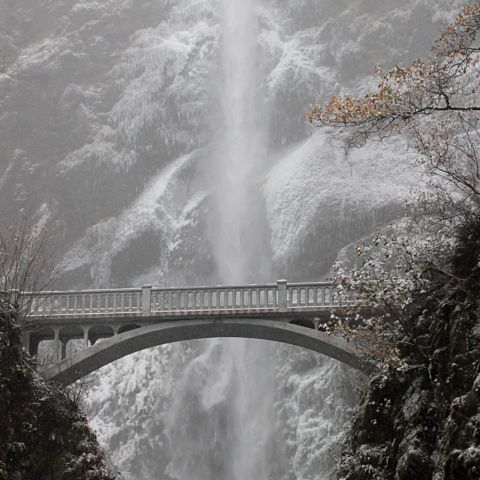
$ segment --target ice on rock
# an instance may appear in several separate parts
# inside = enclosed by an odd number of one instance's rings
[[[407,148],[404,140],[398,139],[383,143],[380,149],[378,143],[369,144],[366,148],[351,151],[346,157],[341,143],[328,133],[320,131],[289,150],[268,173],[264,186],[264,191],[268,220],[272,235],[271,243],[275,261],[281,264],[297,251],[302,239],[315,232],[330,220],[341,221],[357,214],[361,215],[387,205],[401,205],[408,197],[411,188],[419,178],[411,167],[413,155]]]
[[[77,242],[67,253],[58,268],[60,272],[65,273],[89,265],[93,268],[92,276],[99,285],[105,285],[109,282],[112,258],[118,253],[125,249],[133,239],[137,238],[147,231],[157,231],[162,233],[168,238],[173,239],[177,229],[182,227],[182,222],[186,222],[184,214],[179,206],[188,193],[187,186],[182,182],[181,173],[187,169],[191,168],[195,161],[195,152],[177,159],[161,171],[147,186],[142,194],[125,210],[118,217],[107,219],[89,228],[84,237]],[[203,197],[202,192],[196,192],[187,204],[189,209],[194,208]]]

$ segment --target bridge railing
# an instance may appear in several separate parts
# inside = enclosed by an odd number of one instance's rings
[[[33,294],[25,294],[32,297],[30,301],[30,311],[29,316],[46,316],[77,314],[128,313],[142,313],[142,289],[97,290],[63,291],[42,292]]]
[[[308,307],[338,307],[354,305],[358,303],[358,297],[352,292],[348,295],[340,295],[337,291],[333,282],[318,282],[316,283],[299,283],[287,284],[287,303],[289,308]]]
[[[278,292],[276,284],[268,284],[264,285],[236,286],[218,286],[214,287],[167,289],[152,289],[151,295],[152,299],[151,305],[152,311],[156,313],[180,310],[233,310],[256,309],[276,309],[278,306]]]
[[[196,287],[188,288],[155,288],[149,285],[140,288],[97,290],[63,291],[41,292],[31,296],[29,316],[89,315],[106,314],[157,314],[188,311],[199,312],[224,310],[233,311],[277,311],[296,309],[307,309],[332,308],[355,304],[358,300],[353,296],[339,296],[332,282],[287,283],[284,279],[273,284],[233,286]]]

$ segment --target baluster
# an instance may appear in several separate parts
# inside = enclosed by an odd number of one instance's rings
[[[150,299],[151,311],[154,312],[157,310],[157,295],[155,292],[151,292],[150,297]]]
[[[166,310],[166,308],[165,303],[166,305],[165,298],[166,293],[158,293],[160,299],[159,302],[159,310],[162,311]]]
[[[224,290],[223,291],[219,291],[219,308],[225,308],[227,303],[226,294]]]
[[[326,287],[325,289],[326,299],[326,304],[330,306],[331,304],[332,306],[332,292],[330,287]]]
[[[171,307],[173,310],[177,310],[180,309],[181,297],[181,292],[172,292],[171,296],[172,300]]]
[[[180,310],[182,309],[184,294],[183,292],[179,292],[178,295],[178,303],[176,303],[176,307],[178,304],[178,309]]]
[[[188,308],[191,309],[195,309],[195,292],[193,291],[189,291],[188,296]]]
[[[209,299],[210,301],[210,296],[208,291],[204,291],[202,294],[202,308],[203,310],[208,309],[210,309],[210,304]]]

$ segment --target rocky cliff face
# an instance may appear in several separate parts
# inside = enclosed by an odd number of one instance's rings
[[[52,231],[58,244],[59,288],[123,286],[145,283],[166,285],[218,283],[219,274],[212,250],[211,231],[217,217],[212,191],[216,188],[210,158],[222,131],[218,90],[219,75],[220,3],[213,0],[148,1],[0,0],[0,49],[4,66],[0,75],[0,203],[5,224],[18,207],[26,207]],[[263,217],[261,259],[263,268],[255,281],[320,279],[327,273],[339,249],[401,215],[403,203],[417,175],[408,173],[409,157],[401,141],[380,148],[375,144],[346,158],[337,140],[325,134],[312,132],[303,121],[309,103],[326,99],[331,92],[360,91],[371,82],[369,74],[377,63],[389,66],[424,53],[438,26],[463,2],[427,0],[398,1],[258,0],[259,95],[267,154],[251,183],[259,214]],[[225,366],[219,361],[230,346],[193,342],[145,351],[101,370],[89,398],[90,414],[102,440],[127,478],[229,478],[225,470],[235,457],[235,439],[231,439],[232,399],[238,398],[238,371],[230,361]],[[336,363],[288,346],[252,346],[265,370],[244,362],[259,384],[273,382],[271,418],[275,433],[264,441],[268,446],[262,465],[276,466],[265,477],[307,479],[333,477],[335,447],[354,402],[355,375]],[[208,442],[197,440],[199,424]]]
[[[21,336],[17,313],[3,303],[0,307],[0,479],[5,480],[83,480],[88,479],[113,480],[114,476],[107,471],[106,460],[95,435],[89,426],[86,418],[77,405],[62,391],[52,385],[47,385],[36,372],[34,366],[22,349]]]
[[[341,459],[338,478],[344,480],[380,479],[405,480],[413,478],[420,480],[478,479],[480,474],[480,323],[478,297],[479,283],[479,246],[480,224],[477,220],[461,228],[459,245],[451,266],[452,276],[446,277],[437,272],[432,281],[430,291],[418,294],[406,323],[418,342],[418,348],[402,347],[402,354],[408,366],[404,371],[390,370],[373,377],[354,419]],[[405,338],[405,345],[411,343]]]

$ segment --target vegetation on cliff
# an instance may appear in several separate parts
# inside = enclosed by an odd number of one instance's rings
[[[46,383],[36,371],[36,365],[22,347],[22,335],[20,327],[27,305],[20,301],[19,292],[29,291],[34,292],[45,284],[47,276],[45,248],[46,233],[41,229],[29,226],[23,214],[19,212],[16,223],[0,235],[0,480],[111,480],[115,478],[106,466],[106,460],[98,444],[96,436],[89,426],[86,418],[66,391],[51,383]]]
[[[480,476],[480,217],[460,228],[457,246],[451,260],[449,273],[432,272],[430,286],[415,294],[410,306],[403,316],[409,333],[398,339],[399,354],[403,367],[388,366],[372,377],[366,393],[353,420],[352,428],[345,443],[337,477],[342,480],[448,480],[477,480]],[[408,335],[413,335],[417,343],[412,344]]]
[[[36,372],[33,362],[22,349],[21,332],[18,323],[18,312],[5,302],[0,305],[0,480],[84,480],[88,479],[111,480],[115,477],[108,472],[104,455],[98,444],[96,436],[89,426],[86,418],[76,403],[69,398],[65,391],[52,384],[46,383]]]
[[[346,440],[337,476],[342,480],[477,480],[480,476],[480,158],[478,150],[480,143],[479,67],[480,63],[480,6],[475,2],[461,11],[454,22],[441,31],[427,60],[415,60],[407,67],[397,67],[387,73],[377,70],[380,79],[377,90],[366,94],[363,98],[334,96],[326,106],[313,105],[306,117],[314,125],[341,130],[346,142],[347,150],[361,146],[371,137],[381,140],[401,132],[409,139],[414,161],[424,166],[428,184],[413,204],[411,215],[403,229],[393,225],[389,234],[381,233],[370,244],[356,245],[358,260],[353,272],[344,265],[337,266],[339,288],[345,291],[355,290],[363,297],[363,304],[325,327],[350,337],[362,345],[366,354],[378,367],[370,382]]]

